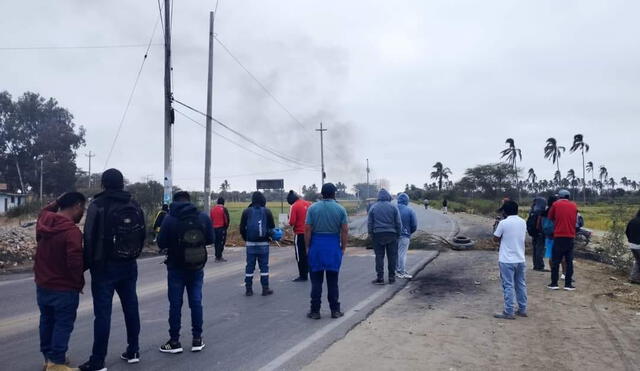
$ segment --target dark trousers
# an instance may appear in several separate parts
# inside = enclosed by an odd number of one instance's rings
[[[227,232],[227,228],[221,227],[223,228],[214,228],[215,239],[214,242],[215,255],[216,259],[221,259],[225,244],[226,244]]]
[[[263,246],[247,246],[246,257],[245,284],[247,288],[251,288],[253,283],[253,276],[255,269],[256,262],[258,263],[260,271],[260,281],[263,288],[269,286],[269,245]]]
[[[322,271],[310,272],[311,284],[311,311],[316,313],[320,311],[324,276],[326,275],[327,287],[327,298],[329,302],[331,311],[333,312],[340,311],[339,294],[338,282],[339,272],[335,271],[326,271]]]
[[[308,259],[305,242],[304,234],[297,234],[295,237],[295,246],[294,250],[295,250],[299,273],[299,277],[304,279],[308,279],[308,269],[309,271],[308,263]]]
[[[136,288],[137,277],[138,273],[136,260],[124,262],[107,262],[103,268],[91,271],[92,280],[91,287],[94,310],[94,342],[92,351],[91,362],[95,364],[100,364],[104,362],[107,352],[111,324],[112,304],[114,292],[118,294],[121,303],[125,321],[127,336],[127,352],[139,352],[140,321]]]
[[[552,253],[551,280],[551,285],[557,285],[559,277],[559,267],[564,257],[566,263],[565,282],[565,286],[572,286],[573,266],[574,244],[574,238],[556,237],[554,239],[554,243]]]
[[[203,285],[204,273],[202,269],[193,271],[177,268],[168,268],[168,285],[169,313],[169,332],[171,341],[179,341],[181,326],[181,317],[184,293],[186,289],[191,314],[192,334],[193,338],[201,338],[203,322],[202,291]]]
[[[533,251],[532,255],[533,263],[533,270],[544,270],[544,257],[546,248],[545,243],[545,237],[542,233],[532,238]]]
[[[64,364],[69,341],[73,329],[79,302],[79,292],[75,291],[56,291],[43,288],[37,286],[37,301],[40,311],[40,321],[39,325],[40,339],[40,349],[43,354],[45,359],[57,364]]]
[[[390,280],[395,280],[395,273],[397,265],[398,251],[398,236],[394,233],[374,233],[373,238],[373,243],[375,255],[375,267],[378,279],[384,279],[384,262],[385,254],[387,255],[388,275]]]

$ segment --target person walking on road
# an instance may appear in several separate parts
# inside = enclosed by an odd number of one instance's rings
[[[146,235],[145,218],[142,209],[133,199],[129,192],[124,191],[124,178],[122,173],[116,169],[108,169],[102,175],[101,180],[103,191],[95,196],[87,211],[84,229],[84,257],[85,269],[91,269],[91,289],[93,298],[94,320],[94,342],[90,359],[79,367],[81,371],[106,370],[104,364],[108,346],[111,323],[112,305],[114,292],[118,294],[124,315],[128,345],[125,352],[121,354],[121,358],[129,363],[139,363],[139,343],[140,321],[136,287],[138,274],[137,259],[142,251]]]
[[[347,247],[348,237],[348,218],[345,208],[336,202],[335,197],[337,189],[332,183],[327,183],[322,186],[321,193],[323,198],[309,207],[307,212],[304,232],[305,246],[308,246],[308,257],[311,281],[311,291],[310,312],[306,315],[312,319],[321,319],[320,313],[323,281],[326,276],[327,283],[327,298],[329,302],[332,318],[338,318],[343,316],[339,300],[339,288],[338,281],[342,258]]]
[[[397,199],[399,212],[400,212],[402,227],[398,244],[398,257],[396,273],[397,278],[410,279],[413,277],[406,271],[406,257],[410,242],[411,235],[417,230],[417,220],[415,212],[409,205],[409,196],[405,193],[400,193]]]
[[[429,207],[430,202],[429,200],[425,198],[423,203],[424,203],[425,210],[427,210]]]
[[[536,197],[533,201],[527,220],[527,233],[532,237],[533,252],[532,256],[533,264],[533,270],[538,271],[544,271],[545,239],[539,220],[546,209],[546,200],[541,197]]]
[[[227,233],[230,223],[230,219],[228,210],[225,206],[225,199],[222,197],[218,197],[216,206],[213,207],[210,212],[210,217],[213,224],[215,238],[214,242],[215,256],[215,262],[226,262],[222,255],[223,255],[224,248],[226,243]]]
[[[82,234],[77,225],[84,214],[86,199],[81,193],[71,192],[65,194],[44,208],[39,214],[36,229],[36,238],[37,244],[34,262],[34,272],[38,305],[40,312],[40,349],[45,359],[44,370],[70,371],[66,359],[66,354],[71,333],[72,333],[79,303],[79,295],[84,287],[83,266]]]
[[[448,212],[448,201],[445,197],[442,202],[442,208],[443,214],[447,214]]]
[[[495,318],[504,319],[515,319],[515,315],[527,317],[526,265],[525,256],[525,241],[527,230],[526,222],[518,216],[518,204],[513,201],[507,201],[503,206],[503,210],[507,217],[499,223],[494,233],[494,239],[500,243],[499,254],[499,266],[504,298],[504,308],[502,313],[494,315]],[[518,306],[518,310],[514,312],[514,290],[516,299]]]
[[[287,196],[287,201],[291,206],[289,218],[289,225],[293,227],[294,236],[294,249],[299,272],[299,276],[292,281],[296,282],[303,282],[308,280],[308,271],[309,273],[308,262],[304,233],[307,210],[310,207],[311,203],[301,198],[292,190],[291,190]]]
[[[573,271],[574,240],[576,235],[576,230],[578,211],[577,205],[570,200],[571,196],[570,192],[566,190],[560,190],[558,193],[559,200],[555,202],[549,211],[548,217],[554,224],[554,243],[552,253],[551,282],[548,288],[552,290],[558,290],[559,268],[562,260],[565,259],[566,265],[564,289],[570,291],[576,290],[572,283]]]
[[[626,228],[626,234],[629,244],[630,248],[635,260],[630,276],[630,282],[635,283],[640,283],[640,211],[638,211],[637,215],[629,222]]]
[[[269,243],[271,234],[275,226],[274,219],[272,213],[266,206],[266,199],[261,192],[256,191],[252,195],[252,202],[248,208],[243,211],[240,224],[240,233],[243,239],[246,243],[246,255],[245,284],[245,296],[253,296],[253,278],[256,262],[258,263],[260,270],[260,280],[262,287],[262,296],[273,295],[273,291],[269,286]]]
[[[191,202],[189,193],[181,191],[174,194],[169,213],[163,223],[158,240],[160,250],[166,252],[167,278],[169,306],[169,331],[170,339],[158,349],[162,352],[174,354],[184,352],[180,342],[181,316],[184,293],[186,289],[191,314],[192,334],[192,352],[201,351],[205,346],[202,336],[203,328],[203,315],[202,298],[204,275],[204,267],[207,261],[207,253],[206,246],[214,243],[214,235],[211,220],[207,214],[198,210]]]
[[[378,201],[372,205],[368,215],[368,233],[372,238],[375,255],[375,266],[377,277],[372,283],[379,285],[384,285],[384,262],[385,254],[387,255],[388,269],[388,282],[391,284],[395,283],[395,273],[397,268],[398,250],[398,240],[400,236],[402,228],[401,216],[397,207],[391,203],[392,198],[388,191],[383,188],[378,192]]]
[[[157,214],[154,220],[153,227],[154,242],[155,242],[160,231],[161,226],[164,219],[167,214],[169,209],[167,204],[163,204],[161,209]]]

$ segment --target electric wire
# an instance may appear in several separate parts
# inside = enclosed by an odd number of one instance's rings
[[[81,49],[105,49],[128,48],[147,48],[151,46],[160,46],[165,45],[160,43],[152,44],[145,43],[143,44],[116,44],[94,45],[79,45],[57,46],[43,46],[21,47],[0,47],[0,50],[12,51],[29,50],[58,50]]]

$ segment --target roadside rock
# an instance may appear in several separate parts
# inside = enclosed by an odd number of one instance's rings
[[[0,269],[4,269],[30,263],[33,259],[36,245],[35,238],[35,231],[32,226],[28,228],[16,227],[0,227]]]

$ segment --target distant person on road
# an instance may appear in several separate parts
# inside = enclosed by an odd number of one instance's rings
[[[210,210],[210,217],[213,224],[215,239],[214,243],[215,255],[215,262],[227,262],[223,257],[223,253],[226,242],[227,233],[230,223],[230,218],[228,210],[225,206],[225,200],[222,196],[217,199],[216,205]]]
[[[559,268],[562,260],[566,259],[565,284],[564,289],[570,291],[576,290],[572,283],[573,269],[574,239],[575,241],[578,210],[577,206],[574,202],[570,201],[571,195],[569,191],[565,190],[558,191],[559,200],[555,202],[549,211],[548,217],[554,224],[554,243],[552,253],[551,282],[548,288],[552,290],[558,290]]]
[[[546,200],[541,197],[535,197],[530,209],[527,221],[527,233],[532,237],[533,252],[532,256],[533,264],[533,270],[540,271],[544,271],[545,239],[539,220],[546,208]]]
[[[192,334],[192,352],[201,351],[205,346],[202,336],[203,328],[203,316],[202,299],[204,271],[208,256],[206,246],[214,243],[214,234],[211,220],[207,214],[198,210],[191,202],[189,193],[182,191],[173,194],[173,202],[170,206],[170,211],[163,223],[158,240],[160,250],[166,252],[167,278],[169,306],[169,340],[158,349],[162,352],[174,354],[184,352],[180,340],[181,316],[184,293],[186,289],[191,314]]]
[[[424,205],[425,209],[428,209],[429,207],[430,201],[428,199],[424,199]]]
[[[154,221],[153,226],[154,242],[155,242],[160,231],[161,226],[164,219],[167,214],[168,214],[169,208],[167,204],[163,204],[161,209],[157,214]]]
[[[336,187],[331,183],[326,183],[321,188],[322,199],[310,206],[307,211],[304,236],[307,249],[311,281],[311,292],[310,311],[306,317],[317,320],[321,318],[320,312],[323,282],[325,275],[327,283],[327,298],[329,302],[332,318],[338,318],[343,316],[340,305],[338,280],[343,255],[347,247],[348,237],[348,219],[346,209],[335,201]]]
[[[398,244],[398,257],[396,274],[397,278],[410,279],[413,277],[406,271],[406,260],[407,252],[409,248],[411,235],[417,230],[417,220],[415,212],[409,205],[409,196],[405,193],[401,193],[397,198],[399,212],[400,212],[402,227]]]
[[[443,214],[447,214],[448,212],[448,201],[445,197],[442,202],[442,208]]]
[[[311,203],[301,198],[292,190],[291,190],[287,196],[287,201],[291,206],[289,218],[289,225],[293,227],[294,236],[294,249],[299,272],[299,276],[292,281],[296,282],[303,282],[308,280],[308,275],[309,271],[305,240],[304,236],[305,224],[307,211],[311,204]]]
[[[629,244],[632,253],[635,259],[634,265],[631,272],[630,277],[630,282],[635,283],[640,283],[640,210],[636,215],[628,224],[626,228],[626,234]]]
[[[401,216],[397,207],[391,203],[392,198],[388,191],[383,188],[378,192],[378,200],[371,208],[368,215],[368,233],[372,239],[375,255],[375,266],[377,277],[372,283],[379,285],[384,285],[384,262],[385,254],[387,255],[388,269],[388,283],[394,284],[396,279],[395,272],[397,268],[398,250],[398,240],[400,236],[402,228]]]
[[[271,234],[275,226],[274,219],[272,213],[266,206],[266,197],[260,192],[257,191],[252,194],[252,201],[249,207],[243,211],[240,224],[240,233],[246,244],[246,255],[245,284],[245,296],[253,296],[253,279],[256,262],[258,263],[260,270],[260,280],[262,287],[262,296],[273,295],[273,291],[269,286],[269,243]]]
[[[36,238],[37,244],[34,262],[34,272],[37,295],[37,302],[40,312],[40,349],[44,357],[45,364],[44,369],[66,371],[73,370],[66,365],[66,354],[71,333],[72,333],[79,303],[79,295],[84,287],[83,266],[82,234],[77,225],[84,214],[86,199],[81,193],[72,192],[64,194],[41,211],[38,217],[36,229]]]
[[[495,240],[500,242],[499,255],[499,266],[504,298],[504,307],[503,312],[494,315],[495,318],[504,319],[515,319],[515,315],[523,317],[527,317],[527,297],[526,280],[525,241],[527,230],[526,222],[518,216],[518,204],[513,201],[506,201],[502,208],[507,217],[499,223],[494,234]],[[514,290],[516,299],[518,306],[518,310],[514,312]]]
[[[140,321],[136,288],[138,274],[137,259],[142,251],[146,235],[145,219],[142,209],[133,199],[129,192],[124,191],[124,176],[118,169],[108,169],[102,175],[101,180],[103,191],[95,196],[87,211],[84,229],[84,255],[85,269],[91,269],[91,289],[93,298],[94,320],[94,341],[90,359],[78,367],[83,371],[103,370],[107,353],[110,332],[113,298],[114,292],[118,294],[124,315],[128,346],[120,358],[130,363],[139,363],[139,343]]]

